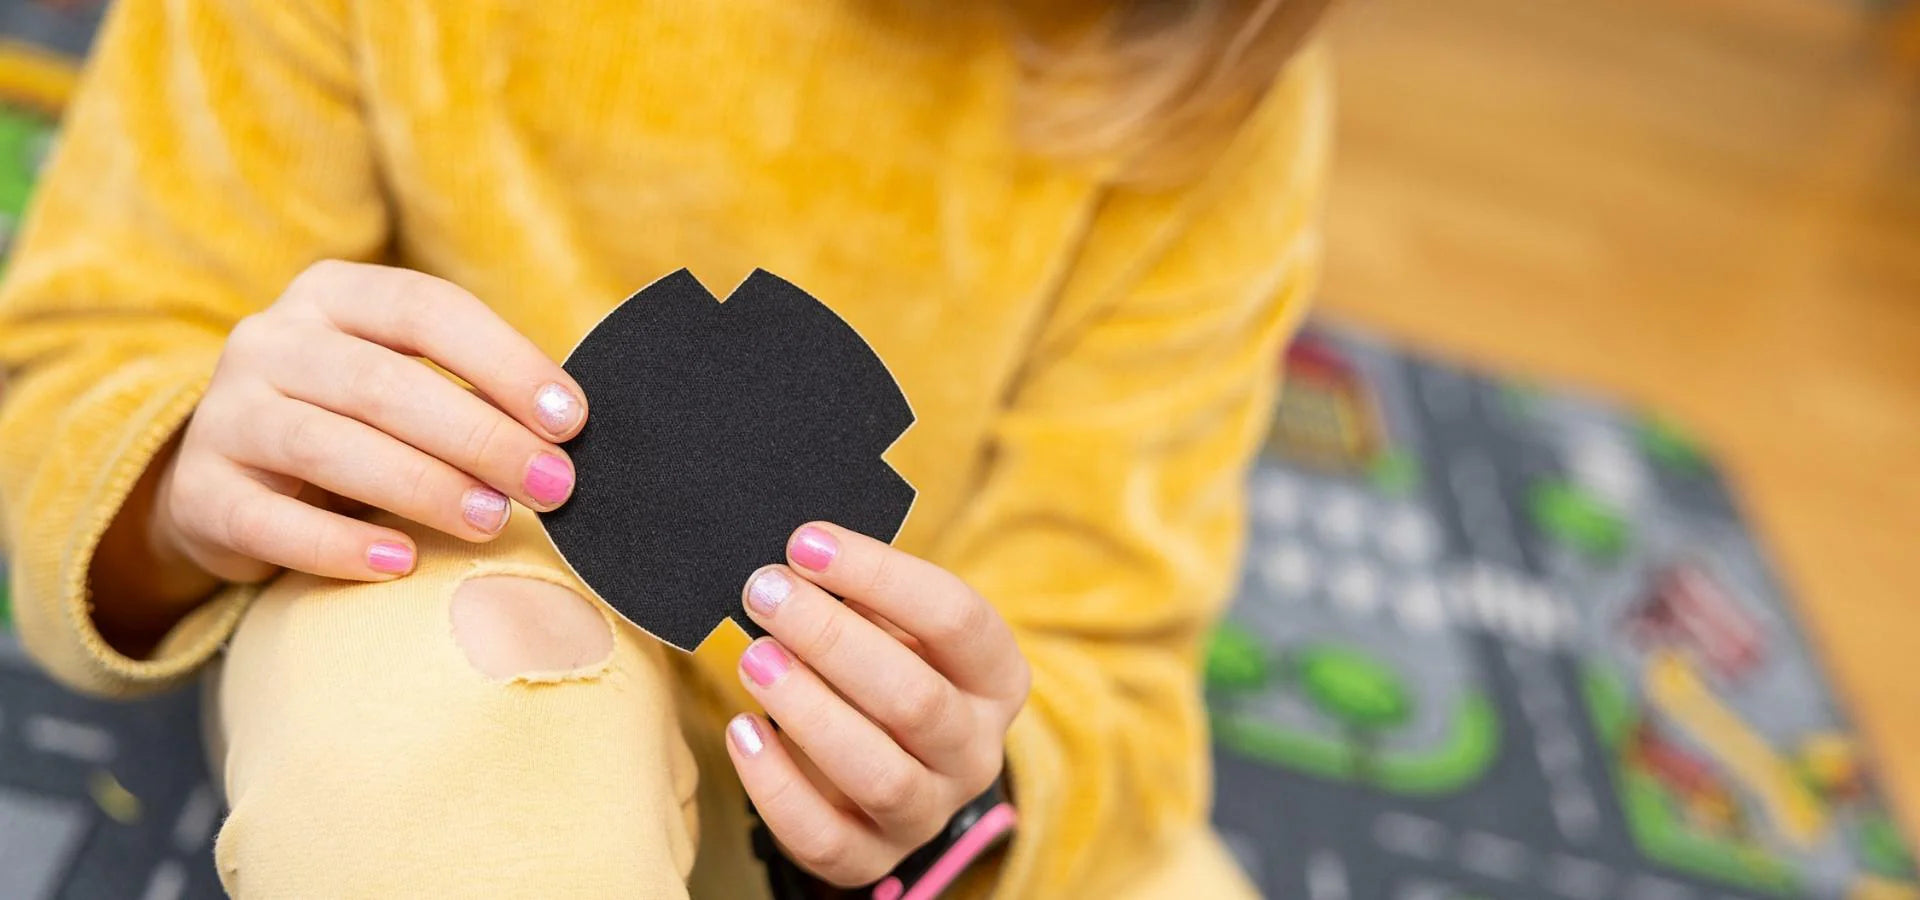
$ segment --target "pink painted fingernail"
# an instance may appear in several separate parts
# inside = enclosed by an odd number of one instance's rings
[[[804,526],[796,533],[790,542],[788,552],[794,562],[810,570],[822,572],[832,563],[839,549],[837,540],[829,533],[813,526]]]
[[[748,586],[746,594],[748,603],[754,610],[763,614],[772,614],[787,598],[791,594],[793,586],[791,580],[776,568],[766,568],[757,573]]]
[[[742,669],[756,686],[768,687],[791,669],[792,659],[780,645],[772,640],[763,639],[752,643],[742,656],[740,664]]]
[[[366,557],[369,567],[378,572],[400,575],[410,572],[414,568],[415,555],[413,549],[408,545],[395,542],[382,541],[372,544],[368,549]]]
[[[527,492],[536,502],[548,506],[556,506],[567,499],[573,487],[574,475],[572,468],[565,460],[553,454],[543,453],[536,456],[529,466],[523,481]]]
[[[766,739],[755,717],[747,714],[741,714],[731,720],[726,729],[730,740],[743,756],[752,757],[759,755],[765,748]]]
[[[540,388],[535,397],[535,416],[553,437],[558,437],[567,434],[577,423],[581,413],[582,404],[572,392],[558,384],[550,383]]]
[[[488,534],[498,533],[504,526],[508,518],[510,509],[508,497],[490,488],[479,487],[470,489],[462,496],[462,517],[475,528]]]

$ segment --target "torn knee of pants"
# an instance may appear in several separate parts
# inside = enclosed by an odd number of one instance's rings
[[[509,575],[488,575],[465,580],[456,589],[450,606],[454,640],[476,671],[496,680],[529,683],[548,683],[595,678],[607,667],[613,652],[613,624],[599,606],[568,587],[538,579]]]

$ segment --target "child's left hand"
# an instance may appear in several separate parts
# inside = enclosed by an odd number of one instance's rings
[[[805,758],[799,761],[758,716],[741,715],[728,725],[730,753],[746,791],[790,859],[824,880],[843,887],[872,883],[941,831],[957,810],[989,787],[1002,771],[1005,733],[1027,695],[1031,674],[1008,626],[991,605],[953,574],[874,539],[817,522],[798,529],[787,543],[790,566],[768,566],[754,573],[744,590],[747,612],[773,636],[755,641],[739,662],[744,683]]]

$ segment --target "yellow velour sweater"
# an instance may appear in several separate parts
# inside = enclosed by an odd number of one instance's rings
[[[1312,284],[1330,97],[1320,53],[1302,53],[1205,175],[1174,189],[1117,187],[1106,166],[1036,159],[1011,138],[1015,47],[988,3],[750,0],[673,4],[627,0],[119,0],[84,79],[0,293],[0,497],[21,637],[54,676],[83,691],[127,697],[184,680],[221,647],[253,590],[233,586],[199,607],[144,660],[117,654],[91,625],[88,573],[100,535],[151,458],[190,414],[233,323],[272,302],[295,272],[323,257],[378,261],[426,270],[471,289],[556,358],[631,291],[685,265],[721,296],[756,266],[799,284],[851,321],[895,371],[919,419],[888,457],[920,494],[899,544],[962,575],[1008,616],[1035,671],[1033,698],[1009,737],[1023,826],[1002,885],[1020,896],[1073,896],[1205,822],[1210,788],[1198,670],[1201,641],[1233,586],[1242,528],[1242,473],[1265,431],[1280,347]]]

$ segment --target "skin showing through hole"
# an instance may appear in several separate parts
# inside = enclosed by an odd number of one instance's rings
[[[464,581],[455,591],[450,608],[454,639],[475,669],[492,678],[503,680],[576,673],[604,662],[612,653],[613,639],[609,623],[592,602],[571,589],[536,579],[514,576],[485,576]]]

